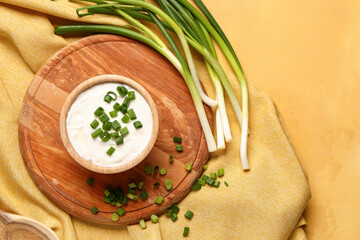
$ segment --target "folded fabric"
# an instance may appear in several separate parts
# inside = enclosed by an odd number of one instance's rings
[[[161,216],[159,224],[147,223],[148,228],[144,231],[137,225],[127,226],[108,226],[90,223],[69,215],[55,206],[45,197],[32,181],[23,162],[20,151],[17,133],[18,127],[18,118],[23,97],[34,75],[50,56],[78,38],[64,38],[53,34],[54,25],[73,24],[79,21],[107,24],[125,24],[122,20],[114,17],[90,16],[79,19],[74,11],[80,4],[63,1],[49,1],[33,0],[29,1],[8,0],[0,2],[0,53],[2,57],[0,64],[0,114],[0,209],[33,218],[53,229],[60,239],[177,239],[181,238],[184,226],[190,227],[189,239],[307,239],[302,227],[306,224],[301,215],[310,197],[310,191],[306,175],[297,157],[278,111],[271,98],[265,93],[250,84],[250,129],[248,152],[251,170],[247,172],[242,171],[239,155],[240,137],[240,128],[237,123],[235,115],[228,103],[227,108],[234,140],[223,150],[210,155],[208,172],[224,167],[225,173],[224,179],[230,186],[217,188],[204,188],[198,192],[190,192],[179,204],[182,215],[189,209],[195,213],[191,221],[181,216],[175,223],[165,216]],[[200,78],[210,96],[214,95],[206,69],[202,63],[197,62]],[[235,76],[229,71],[228,76],[240,100],[240,88]]]

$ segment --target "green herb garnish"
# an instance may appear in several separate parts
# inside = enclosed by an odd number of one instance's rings
[[[96,129],[99,124],[99,123],[96,119],[94,120],[90,123],[90,126],[94,129]]]

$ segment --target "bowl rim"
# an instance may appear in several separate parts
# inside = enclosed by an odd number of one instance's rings
[[[67,97],[63,105],[60,115],[60,135],[65,148],[70,155],[74,160],[76,162],[85,168],[94,172],[108,174],[112,174],[122,172],[130,169],[140,163],[151,151],[155,143],[159,128],[159,121],[158,112],[154,101],[149,93],[145,88],[135,81],[129,78],[120,75],[110,74],[105,74],[93,77],[86,80],[73,89],[71,93]],[[67,132],[66,123],[68,112],[74,102],[77,98],[79,94],[96,85],[104,83],[112,83],[110,82],[126,84],[137,90],[145,99],[149,105],[152,113],[153,121],[153,126],[150,139],[147,145],[141,153],[134,159],[124,164],[121,164],[117,166],[103,166],[92,163],[80,156],[73,147],[71,143]]]

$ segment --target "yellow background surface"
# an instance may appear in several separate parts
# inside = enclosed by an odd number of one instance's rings
[[[225,150],[212,154],[208,166],[208,173],[224,167],[226,174],[222,180],[229,182],[229,187],[212,188],[204,187],[200,195],[192,191],[179,204],[180,209],[191,209],[196,215],[190,222],[184,217],[179,217],[175,224],[163,214],[158,224],[149,223],[145,231],[137,224],[126,227],[100,225],[87,222],[60,210],[45,197],[31,179],[21,157],[17,135],[20,108],[23,97],[34,75],[50,56],[78,38],[65,38],[54,35],[54,25],[69,24],[73,21],[81,21],[106,24],[125,24],[120,18],[105,16],[89,16],[79,19],[74,9],[83,6],[66,0],[47,1],[39,0],[0,0],[0,13],[0,56],[5,56],[0,63],[0,111],[1,115],[0,122],[0,167],[0,209],[35,219],[54,230],[60,239],[72,240],[111,239],[161,239],[178,239],[182,236],[183,226],[189,225],[192,229],[187,239],[276,239],[303,240],[307,239],[303,229],[306,223],[301,216],[310,197],[310,192],[307,179],[295,153],[278,111],[270,97],[261,90],[249,84],[249,94],[250,135],[248,141],[248,148],[251,170],[246,172],[242,170],[239,159],[240,129],[233,112],[227,104],[228,115],[233,137],[232,143],[228,143]],[[214,96],[214,90],[211,86],[204,64],[198,61],[199,56],[195,54],[199,76],[209,94]],[[230,70],[228,74],[230,83],[234,86],[235,93],[240,94],[239,83]],[[215,195],[221,197],[221,202]]]
[[[249,81],[266,91],[271,95],[281,112],[291,136],[297,153],[307,172],[312,192],[312,197],[305,211],[305,217],[308,223],[306,231],[309,239],[360,239],[360,231],[360,93],[360,1],[352,0],[321,0],[289,1],[285,0],[263,1],[233,0],[222,1],[214,0],[206,0],[207,5],[224,30],[238,55]]]
[[[358,239],[360,235],[360,191],[358,185],[360,178],[360,136],[357,131],[360,127],[360,97],[357,93],[360,89],[359,76],[360,44],[360,1],[350,0],[287,1],[283,0],[264,1],[240,0],[203,0],[226,33],[239,57],[249,81],[253,84],[269,93],[275,101],[283,116],[300,159],[308,173],[312,193],[312,197],[305,212],[305,217],[308,223],[307,231],[309,239]],[[27,35],[30,45],[26,42],[19,41],[24,39],[19,29],[13,29],[2,36],[10,36],[14,43],[11,48],[1,49],[12,53],[5,55],[4,62],[10,66],[10,70],[30,82],[33,74],[54,51],[67,43],[52,35],[52,25],[36,25],[37,31],[46,32],[52,37],[48,39],[49,46],[42,44],[37,35]],[[6,16],[18,15],[16,20],[30,26],[32,22],[44,21],[43,16],[35,17],[27,9],[15,8],[2,13],[9,26],[15,23],[15,19]],[[1,205],[25,215],[32,211],[31,204],[36,205],[41,197],[27,189],[26,208],[20,211],[13,206],[12,195],[2,194]],[[44,210],[33,209],[37,213],[31,215],[57,215],[63,225],[71,224],[70,218],[49,203],[44,205]],[[36,8],[35,1],[14,1],[18,4],[37,11],[49,14],[60,11],[58,8]],[[28,67],[25,72],[19,73],[20,64],[11,58],[17,53],[16,46],[21,54],[37,52],[36,59],[29,55],[22,55]],[[19,109],[25,87],[11,86],[17,92],[22,91],[12,103],[15,109]],[[23,183],[22,175],[10,174],[3,183]],[[89,224],[75,219],[76,231],[87,233]],[[10,152],[8,147],[3,150],[5,155],[12,159],[20,159],[19,151]],[[50,226],[60,226],[59,220],[48,218],[45,223]],[[9,110],[13,125],[19,112]],[[28,177],[27,188],[36,189]],[[16,171],[26,173],[22,162],[18,162],[21,168]],[[75,235],[69,228],[63,234]],[[37,49],[49,49],[46,55]],[[7,123],[8,119],[3,116],[0,120]],[[15,134],[9,143],[15,142]],[[2,104],[3,109],[12,107]],[[15,197],[21,202],[24,198]],[[69,12],[66,18],[73,16]],[[61,229],[55,229],[61,235]],[[55,47],[53,42],[59,42]]]

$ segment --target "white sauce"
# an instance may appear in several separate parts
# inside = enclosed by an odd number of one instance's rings
[[[77,153],[83,158],[88,161],[101,166],[105,166],[109,167],[122,165],[132,160],[142,152],[150,140],[153,124],[152,113],[149,105],[144,97],[137,91],[128,85],[116,83],[102,83],[92,87],[79,94],[68,111],[66,122],[67,131],[70,142]],[[130,130],[128,134],[124,136],[124,144],[117,145],[112,137],[108,142],[104,142],[98,137],[93,140],[91,133],[95,130],[91,128],[90,124],[94,119],[98,120],[99,124],[97,128],[102,127],[102,122],[93,114],[98,107],[103,107],[111,122],[116,120],[120,123],[122,128],[126,126]],[[121,97],[115,89],[119,86],[125,86],[129,91],[135,91],[135,99],[131,100],[130,104],[128,109],[133,108],[137,118],[126,123],[121,122],[123,115],[120,111],[117,117],[111,118],[109,112],[114,110],[113,105],[117,102],[121,105],[124,98]],[[108,103],[103,100],[108,91],[113,91],[118,95],[116,101],[112,101]],[[143,127],[139,129],[135,129],[133,125],[134,121],[141,121]],[[115,148],[115,151],[110,157],[106,152],[111,146]],[[114,132],[113,128],[109,133]]]

